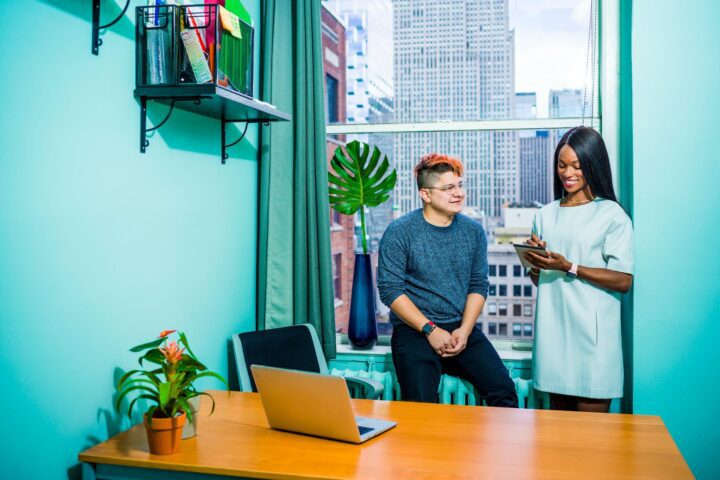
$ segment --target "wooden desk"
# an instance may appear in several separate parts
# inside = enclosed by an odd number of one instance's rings
[[[143,427],[137,426],[79,454],[85,478],[171,478],[175,480],[237,477],[282,479],[301,478],[359,478],[376,480],[391,479],[484,478],[507,479],[537,478],[560,479],[616,478],[621,479],[673,479],[694,478],[659,416],[645,416],[509,409],[362,400],[352,400],[357,414],[395,420],[399,426],[362,445],[355,445],[277,431],[269,430],[258,394],[233,392],[213,392],[218,405],[214,414],[208,418],[209,402],[203,401],[198,437],[183,441],[178,454],[167,456],[149,455]]]

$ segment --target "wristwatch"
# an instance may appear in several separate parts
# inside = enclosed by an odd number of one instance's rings
[[[422,332],[426,337],[429,336],[436,327],[435,323],[431,321],[428,321],[422,328]]]
[[[570,268],[567,272],[566,275],[572,279],[576,278],[577,277],[577,273],[578,265],[574,263],[571,263],[571,267]]]

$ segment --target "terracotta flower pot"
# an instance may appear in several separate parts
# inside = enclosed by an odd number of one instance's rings
[[[182,414],[172,418],[153,418],[151,426],[146,415],[144,417],[144,423],[146,431],[150,453],[158,455],[169,455],[177,452],[180,446],[182,433],[186,419],[186,415],[183,411]]]

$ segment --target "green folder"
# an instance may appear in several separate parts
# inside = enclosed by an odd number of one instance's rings
[[[241,23],[241,29],[242,39],[238,39],[226,31],[222,32],[219,67],[227,77],[232,87],[241,93],[252,96],[252,64],[253,52],[252,48],[254,31],[252,19],[248,11],[239,0],[226,0],[225,9],[238,16],[240,20],[246,24]]]

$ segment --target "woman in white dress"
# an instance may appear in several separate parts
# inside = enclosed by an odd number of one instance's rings
[[[527,259],[536,267],[530,270],[531,281],[538,287],[533,370],[534,385],[537,390],[549,392],[552,409],[607,412],[612,398],[623,397],[623,367],[620,316],[620,294],[630,290],[633,280],[633,233],[631,220],[618,203],[614,192],[607,150],[601,136],[591,128],[577,127],[570,130],[561,138],[554,155],[554,191],[556,200],[542,208],[535,216],[531,238],[527,240],[528,244],[545,248],[548,254],[528,254]]]

